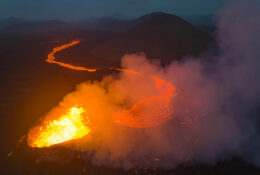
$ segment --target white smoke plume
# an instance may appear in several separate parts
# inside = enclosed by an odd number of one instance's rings
[[[141,129],[128,127],[113,123],[110,115],[113,110],[128,107],[139,100],[158,93],[151,79],[142,78],[123,72],[118,76],[107,76],[100,82],[86,82],[78,86],[77,90],[64,98],[61,106],[78,103],[96,106],[97,113],[94,117],[98,120],[96,125],[100,128],[95,135],[87,137],[79,142],[69,146],[82,152],[82,156],[96,164],[100,164],[129,168],[136,166],[152,166],[173,167],[180,163],[190,159],[201,162],[211,162],[230,155],[243,155],[247,154],[247,158],[260,164],[259,146],[259,140],[257,125],[257,106],[259,110],[260,94],[260,83],[259,79],[260,71],[260,1],[256,0],[236,0],[228,3],[217,16],[218,29],[216,35],[218,46],[218,51],[211,54],[205,54],[204,58],[186,58],[181,62],[174,62],[162,68],[159,61],[147,59],[144,54],[126,55],[122,58],[122,67],[145,74],[159,77],[173,84],[176,88],[177,95],[171,98],[170,107],[173,112],[171,119],[157,127]]]

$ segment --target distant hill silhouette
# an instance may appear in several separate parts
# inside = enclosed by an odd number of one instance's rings
[[[212,40],[209,34],[203,31],[189,23],[177,16],[163,13],[153,13],[137,19],[137,24],[128,31],[116,38],[99,46],[92,50],[93,54],[103,58],[106,58],[113,61],[119,60],[125,54],[130,54],[140,52],[145,52],[149,58],[160,58],[162,62],[167,63],[173,60],[177,60],[186,55],[197,55],[206,49],[209,44]]]
[[[0,19],[0,29],[2,29],[10,26],[13,25],[26,22],[26,20],[24,19],[12,17],[4,19]]]
[[[17,19],[9,19],[9,25],[7,27],[0,29],[0,38],[26,39],[35,38],[49,38],[55,40],[69,40],[79,38],[85,40],[78,51],[83,59],[83,53],[87,52],[88,57],[98,58],[110,62],[116,63],[120,62],[121,58],[124,54],[129,54],[141,52],[145,52],[149,58],[159,58],[164,63],[168,63],[174,60],[180,60],[183,56],[190,55],[197,55],[204,51],[212,40],[210,33],[213,29],[205,27],[203,28],[196,27],[177,16],[160,12],[155,12],[130,20],[123,20],[110,17],[102,18],[95,21],[76,23],[68,23],[56,20],[38,21],[25,21]]]
[[[115,17],[105,17],[95,20],[91,19],[89,20],[83,21],[78,25],[82,28],[90,29],[95,30],[107,31],[118,32],[125,32],[130,29],[136,25],[153,16],[158,15],[163,13],[160,12],[155,12],[137,18],[131,19],[119,19]]]
[[[98,30],[110,31],[117,32],[123,32],[127,30],[133,26],[135,25],[135,20],[124,20],[118,19],[111,17],[107,17],[99,19],[96,21],[91,23],[87,23],[85,26],[86,28]]]

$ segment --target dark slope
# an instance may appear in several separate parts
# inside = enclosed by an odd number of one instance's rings
[[[131,29],[120,36],[94,49],[92,53],[100,57],[106,58],[112,61],[116,61],[120,59],[124,54],[128,54],[140,52],[145,52],[149,58],[159,58],[166,63],[171,61],[177,59],[177,60],[186,55],[197,55],[203,51],[208,45],[212,41],[210,36],[196,27],[176,16],[163,13],[157,13],[139,18],[143,22],[141,22]]]

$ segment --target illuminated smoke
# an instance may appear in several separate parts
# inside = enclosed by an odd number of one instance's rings
[[[74,150],[81,150],[83,158],[89,159],[89,153],[91,153],[91,161],[96,164],[101,164],[127,168],[135,166],[144,166],[156,158],[160,163],[153,166],[173,167],[184,161],[189,160],[210,162],[230,155],[241,155],[245,152],[249,154],[249,158],[257,163],[260,157],[255,150],[247,145],[251,138],[257,138],[256,116],[252,111],[256,110],[259,105],[260,97],[259,93],[260,87],[259,77],[260,73],[260,32],[260,13],[256,7],[260,1],[232,1],[218,14],[218,28],[217,39],[219,47],[218,54],[207,54],[206,58],[199,59],[191,58],[185,58],[183,62],[173,62],[165,67],[161,67],[159,61],[149,60],[143,54],[131,55],[125,55],[122,59],[122,67],[146,75],[159,77],[175,86],[177,95],[169,98],[168,109],[173,112],[170,119],[155,127],[144,128],[127,126],[114,122],[114,112],[130,109],[135,103],[145,98],[158,94],[158,90],[154,85],[153,79],[145,77],[134,76],[126,72],[122,72],[117,76],[110,75],[99,81],[81,83],[74,92],[66,96],[57,108],[61,108],[78,104],[89,107],[89,119],[94,118],[93,128],[95,128],[95,133],[68,146]],[[165,101],[158,100],[158,104],[152,105],[156,112],[146,111],[151,116],[166,112],[159,106],[164,106]],[[260,145],[257,141],[252,141],[251,145]],[[209,60],[207,63],[197,60]]]

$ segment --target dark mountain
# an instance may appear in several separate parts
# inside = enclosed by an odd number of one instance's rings
[[[162,62],[167,63],[175,59],[177,60],[186,55],[197,55],[206,49],[212,40],[209,34],[203,31],[189,23],[178,17],[173,15],[162,13],[152,13],[154,14],[147,15],[137,19],[139,23],[129,30],[120,36],[111,40],[102,45],[93,49],[92,53],[97,56],[110,59],[108,60],[119,61],[124,54],[128,54],[140,52],[145,52],[149,58],[160,58]]]
[[[80,21],[82,22],[78,23],[78,27],[82,29],[92,30],[105,31],[109,31],[114,32],[121,33],[126,31],[132,27],[136,24],[135,20],[123,20],[112,17],[105,17],[100,19],[94,20],[90,20]]]
[[[0,29],[6,28],[6,27],[17,24],[26,22],[26,20],[25,19],[10,17],[12,18],[1,19],[0,22]]]
[[[156,15],[163,14],[160,12],[154,12],[140,17],[138,18],[130,19],[126,19],[118,18],[114,16],[110,17],[105,17],[98,19],[95,20],[91,19],[83,21],[82,20],[79,24],[80,28],[90,29],[93,30],[108,31],[121,33],[127,31],[138,24],[151,17]]]
[[[138,18],[137,17],[137,21],[142,22],[145,20],[152,18],[151,17],[163,15],[169,15],[171,14],[167,14],[162,12],[152,12],[154,13],[150,13],[142,16]]]

